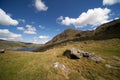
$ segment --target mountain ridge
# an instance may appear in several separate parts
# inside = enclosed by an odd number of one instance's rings
[[[1,39],[0,40],[0,49],[15,50],[13,49],[26,48],[37,47],[41,46],[37,44],[22,42],[18,41],[9,41]]]
[[[70,29],[72,28],[63,31],[63,32],[55,36],[52,40],[48,41],[45,45],[41,47],[34,51],[44,51],[53,47],[57,45],[71,41],[76,41],[91,40],[103,40],[115,38],[120,38],[120,19],[116,19],[118,20],[114,20],[112,21],[101,25],[94,30],[81,31],[74,29]]]

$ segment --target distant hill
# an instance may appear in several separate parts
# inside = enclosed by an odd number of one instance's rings
[[[28,43],[16,41],[9,41],[0,39],[0,49],[15,50],[13,49],[23,48],[28,47],[26,48],[34,47],[38,47],[39,46],[40,48],[40,45],[36,44]]]
[[[65,43],[71,41],[76,41],[91,40],[102,40],[116,38],[120,38],[120,19],[119,19],[103,24],[96,29],[94,30],[88,31],[90,30],[84,31],[80,31],[75,29],[71,29],[71,28],[64,31],[56,36],[50,41],[45,44],[45,45],[37,49],[36,51],[43,51],[48,49],[54,46],[59,45],[63,43]]]

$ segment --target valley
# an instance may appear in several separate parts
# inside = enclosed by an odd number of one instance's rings
[[[68,29],[54,37],[52,40],[43,45],[38,45],[29,43],[25,43],[1,40],[0,47],[5,49],[5,53],[0,53],[0,80],[119,80],[120,78],[120,44],[120,31],[120,20],[116,20],[109,23],[104,24],[93,31],[81,31],[73,29]],[[71,49],[73,48],[78,49],[78,50],[86,52],[93,53],[105,61],[97,62],[88,58],[83,57],[79,59],[72,59],[68,58],[65,56],[63,56],[63,54],[67,49]],[[18,49],[19,48],[36,48],[35,50],[31,51],[14,51],[14,49]]]
[[[109,39],[111,40],[106,40],[98,41],[90,40],[78,42],[69,42],[63,45],[60,45],[46,51],[42,52],[25,52],[11,51],[7,51],[3,54],[0,54],[0,77],[1,80],[27,80],[25,79],[34,80],[69,80],[107,80],[105,79],[112,80],[119,80],[120,76],[120,59],[120,47],[118,44],[120,43],[120,39]],[[75,48],[81,50],[90,52],[94,52],[95,54],[101,56],[104,60],[105,58],[105,62],[97,63],[88,59],[84,58],[75,60],[69,59],[68,58],[63,56],[63,52],[67,49],[71,49],[69,48]],[[53,64],[56,62],[58,62],[65,65],[66,68],[69,69],[69,72],[65,72],[58,68],[54,68]],[[117,68],[106,67],[106,64],[112,66]],[[118,59],[115,58],[117,57]]]

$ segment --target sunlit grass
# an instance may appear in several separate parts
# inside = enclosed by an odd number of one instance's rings
[[[119,61],[113,59],[113,55],[114,56],[120,57],[120,45],[119,47],[120,40],[118,39],[110,39],[112,40],[100,41],[91,41],[73,42],[69,43],[63,46],[57,46],[52,49],[48,50],[44,52],[22,52],[8,51],[7,50],[5,54],[0,54],[0,80],[69,80],[107,80],[119,80],[120,78],[120,66]],[[85,51],[94,52],[94,53],[103,57],[106,61],[107,62],[100,63],[96,63],[87,59],[83,58],[82,59],[72,60],[62,56],[63,51],[69,48],[74,48],[72,47]],[[67,73],[59,69],[55,69],[53,66],[54,61],[55,62],[60,62],[60,63],[65,65],[69,70],[69,72]],[[110,69],[105,67],[105,64],[108,63],[112,65],[117,67],[119,69]]]

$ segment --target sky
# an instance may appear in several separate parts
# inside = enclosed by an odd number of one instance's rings
[[[120,0],[85,0],[87,1],[79,0],[0,0],[0,39],[2,39],[12,41],[18,41],[27,42],[31,43],[42,44],[52,39],[52,38],[66,29],[70,28],[74,28],[80,30],[93,30],[97,28],[100,25],[107,22],[120,18]]]

